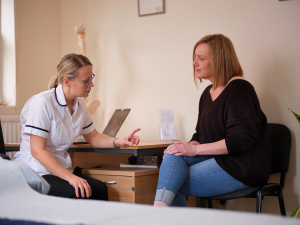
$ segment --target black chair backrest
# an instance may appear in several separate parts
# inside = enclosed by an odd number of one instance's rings
[[[271,174],[278,173],[280,172],[285,174],[288,171],[290,154],[291,144],[291,135],[290,131],[285,125],[272,123],[268,123],[267,125],[267,129],[269,138],[271,144],[272,152],[272,163]]]
[[[0,121],[0,153],[5,154],[6,154],[4,142],[2,130],[1,123],[1,119]]]

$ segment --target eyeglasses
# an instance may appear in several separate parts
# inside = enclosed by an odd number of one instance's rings
[[[91,83],[95,76],[95,74],[93,74],[91,79],[87,81],[82,81],[72,78],[68,78],[68,79],[77,81],[85,84],[86,87],[89,86],[90,82]]]

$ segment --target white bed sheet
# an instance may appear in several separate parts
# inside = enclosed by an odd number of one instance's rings
[[[14,162],[0,159],[0,218],[14,220],[23,220],[48,223],[61,224],[128,224],[132,225],[139,224],[201,224],[228,224],[232,225],[241,224],[246,225],[250,224],[261,225],[269,224],[276,225],[283,224],[288,225],[299,224],[299,220],[284,218],[278,215],[268,215],[266,214],[258,215],[254,213],[236,212],[226,210],[190,208],[156,208],[151,206],[135,204],[89,200],[69,199],[49,196],[38,193],[29,187],[20,169]]]

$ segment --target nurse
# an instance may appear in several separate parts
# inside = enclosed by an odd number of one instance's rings
[[[48,195],[72,198],[86,198],[102,200],[108,200],[107,188],[105,184],[100,181],[81,174],[80,172],[71,170],[72,165],[70,157],[67,151],[73,143],[75,138],[81,134],[89,144],[97,148],[110,148],[125,147],[139,144],[139,137],[134,134],[141,129],[134,129],[129,135],[124,138],[117,139],[97,132],[91,119],[83,98],[88,96],[91,90],[94,85],[92,80],[95,76],[92,69],[92,65],[88,58],[82,55],[72,54],[67,54],[61,60],[57,67],[57,75],[50,80],[49,85],[50,90],[35,95],[28,100],[23,108],[20,116],[22,129],[21,133],[22,139],[20,150],[15,156],[13,160],[25,163],[39,174],[49,183],[51,187]]]

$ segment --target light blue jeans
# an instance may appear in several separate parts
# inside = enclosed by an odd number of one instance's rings
[[[155,201],[162,201],[171,206],[187,206],[187,201],[186,196],[206,197],[224,194],[227,193],[250,187],[235,179],[222,169],[216,162],[212,156],[203,156],[199,155],[194,157],[169,155],[166,151],[166,153],[160,168],[158,184],[155,199]]]

